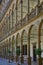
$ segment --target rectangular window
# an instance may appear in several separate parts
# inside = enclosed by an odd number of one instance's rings
[[[27,45],[23,45],[23,55],[27,55]]]

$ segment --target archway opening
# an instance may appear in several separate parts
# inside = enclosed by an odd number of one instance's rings
[[[18,33],[16,37],[16,43],[17,41],[16,45],[16,49],[17,55],[20,55],[20,51],[21,39],[19,33]]]
[[[33,61],[36,61],[36,56],[35,52],[37,47],[37,42],[38,34],[38,30],[36,26],[35,25],[31,28],[30,37],[30,56],[31,56]]]
[[[42,24],[40,30],[41,35],[40,35],[40,45],[41,45],[41,50],[42,50],[41,57],[43,58],[43,23]],[[42,21],[43,22],[43,21]]]
[[[26,32],[27,31],[23,31],[22,39],[23,49],[23,55],[27,55],[27,46],[28,40],[28,36]]]

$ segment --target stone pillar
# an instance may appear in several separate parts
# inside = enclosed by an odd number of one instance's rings
[[[22,22],[23,14],[23,0],[21,0],[21,24],[22,26]]]
[[[21,63],[24,63],[23,51],[23,41],[21,37]]]
[[[28,50],[27,48],[28,54],[27,52],[28,56],[28,60],[27,58],[28,62],[28,65],[31,65],[31,61],[30,52],[30,35],[29,33],[28,40],[28,46],[27,44]]]
[[[7,58],[7,45],[6,47],[6,60]]]
[[[18,7],[17,9],[17,4],[18,0],[16,3],[16,25],[17,23],[17,13]]]
[[[4,44],[3,46],[3,59],[4,57]]]
[[[23,47],[22,49],[23,45],[23,41],[21,36],[21,63],[24,63],[23,51]],[[22,26],[22,22],[23,14],[23,0],[21,0],[21,24]]]
[[[14,59],[13,53],[14,51],[14,47],[13,49],[14,41],[14,37],[12,37],[12,62]]]
[[[3,57],[3,47],[1,48],[2,54],[2,59]]]
[[[28,50],[28,60],[27,58],[28,62],[28,65],[31,65],[31,61],[30,52],[30,36],[31,30],[33,26],[32,24],[29,29],[28,36],[28,46],[27,44]]]
[[[5,59],[6,57],[6,44],[5,46]]]
[[[17,52],[15,57],[16,63],[18,61],[18,57]],[[16,37],[16,51],[17,49],[17,35]]]
[[[18,10],[17,6],[18,0],[17,0],[16,5],[16,25],[18,20],[17,19],[17,12],[18,14],[17,10]],[[15,59],[17,63],[18,59],[17,52],[15,58]],[[17,36],[16,38],[16,49],[17,47]],[[16,28],[17,30],[17,25]]]
[[[40,23],[38,31],[38,48],[42,49],[41,48],[41,29],[42,23]],[[38,57],[38,65],[42,65],[42,59],[40,54]]]
[[[37,0],[38,5],[40,5],[40,0]]]
[[[28,55],[27,59],[28,65],[30,64],[30,43],[29,45],[30,40],[28,40],[27,49],[27,57]],[[29,9],[30,11],[29,6],[29,0],[28,1],[28,13],[29,15]],[[28,15],[28,20],[29,20],[29,16]],[[29,37],[28,39],[30,39]]]
[[[9,38],[9,45],[8,43],[9,50],[10,52],[10,50],[11,38]],[[10,53],[8,51],[9,55],[9,63],[10,61]]]
[[[36,16],[37,15],[39,14],[39,10],[40,0],[37,0],[36,12]]]
[[[29,12],[30,14],[29,10],[30,11],[29,7],[30,9],[29,4],[29,0],[28,1],[28,21],[29,19]]]
[[[5,58],[7,59],[7,44],[5,44],[5,55],[6,57]],[[7,42],[6,41],[6,43],[7,43]]]
[[[42,58],[40,56],[38,59],[38,65],[42,65]]]

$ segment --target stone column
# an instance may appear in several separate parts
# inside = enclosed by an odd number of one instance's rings
[[[24,63],[23,51],[23,41],[21,36],[21,56],[20,60],[21,58],[21,63]],[[22,27],[22,23],[23,15],[23,0],[21,0],[21,25]]]
[[[8,42],[7,44],[7,60],[8,58]]]
[[[10,52],[10,50],[11,38],[9,38],[9,45],[8,43],[9,50]],[[8,51],[9,55],[9,63],[10,61],[10,53]]]
[[[30,52],[30,34],[29,32],[28,39],[28,46],[27,44],[28,50],[27,49],[28,53],[27,52],[28,56],[28,60],[27,58],[28,62],[28,65],[31,65],[31,61]]]
[[[12,37],[12,62],[14,59],[13,53],[14,51],[13,47],[14,43],[14,37]]]
[[[21,63],[24,63],[23,51],[23,40],[21,36]]]
[[[39,14],[39,10],[40,0],[37,0],[36,12],[36,16],[37,15]]]
[[[28,36],[28,46],[27,44],[28,50],[28,65],[31,65],[31,61],[30,52],[30,36],[31,30],[33,26],[32,24],[29,29]]]
[[[28,1],[28,21],[29,19],[29,9],[30,11],[29,7],[30,9],[29,4],[29,0]]]
[[[6,60],[7,58],[7,44],[5,44],[6,54]],[[6,41],[6,43],[7,43],[7,42]]]
[[[38,0],[38,5],[40,5],[40,0]]]
[[[40,5],[40,0],[37,0],[38,5]]]
[[[23,0],[21,0],[21,25],[22,27],[22,23],[23,15]]]
[[[16,4],[16,25],[17,23],[17,9],[18,11],[17,5],[17,1]]]
[[[1,48],[2,54],[2,59],[3,57],[3,47]]]
[[[38,48],[42,49],[41,48],[41,29],[42,23],[40,23],[38,31]],[[40,54],[38,57],[38,65],[42,65],[42,59]]]
[[[17,52],[15,57],[16,63],[18,61],[18,57]],[[17,49],[17,35],[16,37],[16,51]]]
[[[3,59],[4,57],[4,44],[3,46]]]
[[[6,57],[6,44],[5,47],[4,51],[5,49],[5,59]]]
[[[8,45],[7,49],[8,48],[9,51],[9,43],[8,41],[7,47]],[[8,60],[9,58],[9,53],[7,51],[8,55]]]

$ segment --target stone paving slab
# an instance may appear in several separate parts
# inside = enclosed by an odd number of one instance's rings
[[[26,61],[25,60],[23,64],[22,64],[19,62],[15,63],[17,62],[12,61],[11,60],[9,64],[8,60],[1,58],[0,59],[0,65],[18,65],[18,63],[21,65],[28,65]],[[30,65],[37,65],[37,62],[32,62],[32,64]],[[43,65],[43,63],[41,64]]]
[[[18,63],[21,65],[28,65],[26,61],[22,64],[19,62],[15,63],[17,62],[12,62],[11,60],[9,64],[8,60],[0,58],[0,65],[18,65]],[[35,62],[34,65],[36,65]]]

